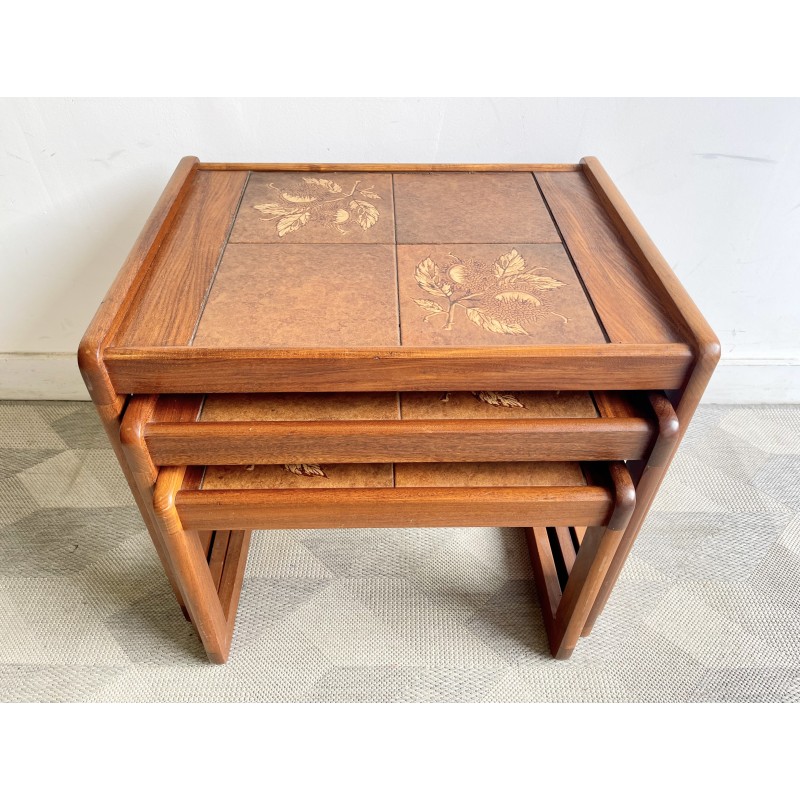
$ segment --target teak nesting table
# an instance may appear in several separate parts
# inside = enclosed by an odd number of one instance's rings
[[[566,659],[600,614],[719,357],[719,344],[710,328],[595,158],[567,165],[330,165],[206,164],[185,157],[172,177],[80,345],[79,366],[180,604],[215,663],[227,660],[252,530],[319,527],[524,526],[552,654]]]

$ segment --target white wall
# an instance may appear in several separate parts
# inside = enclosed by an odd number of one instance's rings
[[[255,100],[41,99],[0,101],[0,397],[85,397],[72,355],[85,328],[179,158],[190,153],[208,161],[562,162],[597,155],[721,338],[724,358],[705,400],[723,402],[800,402],[800,100],[547,100],[515,99]]]

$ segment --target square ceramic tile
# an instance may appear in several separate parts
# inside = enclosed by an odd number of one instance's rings
[[[351,393],[335,392],[294,393],[293,392],[268,394],[242,394],[208,395],[204,402],[200,418],[204,421],[284,421],[383,420],[400,418],[398,394],[391,392],[357,392]]]
[[[523,391],[509,392],[478,391],[474,392],[412,392],[400,394],[402,419],[513,419],[568,418],[596,418],[598,413],[591,396],[588,392],[527,392]]]
[[[561,242],[532,174],[521,173],[423,173],[395,174],[394,179],[397,234],[397,243],[430,243],[453,242],[471,243],[494,242]]]
[[[384,173],[316,173],[266,172],[251,174],[230,237],[230,242],[333,243],[394,243],[394,217],[392,199],[392,175]]]
[[[339,464],[259,464],[248,467],[243,465],[206,467],[203,482],[203,489],[275,489],[385,488],[393,486],[393,469],[390,463],[378,464],[374,463],[360,464],[343,463]]]
[[[350,347],[393,346],[399,344],[395,254],[392,245],[272,244],[234,244],[227,247],[192,344],[207,347]]]
[[[562,245],[558,244],[472,244],[398,245],[398,275],[402,342],[404,346],[524,346],[553,344],[604,343],[606,339]]]

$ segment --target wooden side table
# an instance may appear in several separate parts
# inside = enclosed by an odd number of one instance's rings
[[[212,662],[226,661],[252,529],[357,526],[524,525],[552,652],[566,658],[600,614],[719,357],[717,339],[595,158],[571,165],[307,165],[207,164],[183,158],[81,343],[78,363],[180,604],[195,625]]]

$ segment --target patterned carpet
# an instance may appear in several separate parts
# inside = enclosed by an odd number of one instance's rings
[[[226,667],[208,665],[195,634],[178,609],[114,458],[89,403],[0,403],[0,700],[22,701],[800,701],[800,407],[701,407],[604,615],[568,662],[554,662],[548,654],[522,533],[519,529],[440,529],[265,532],[254,536],[230,661]]]

